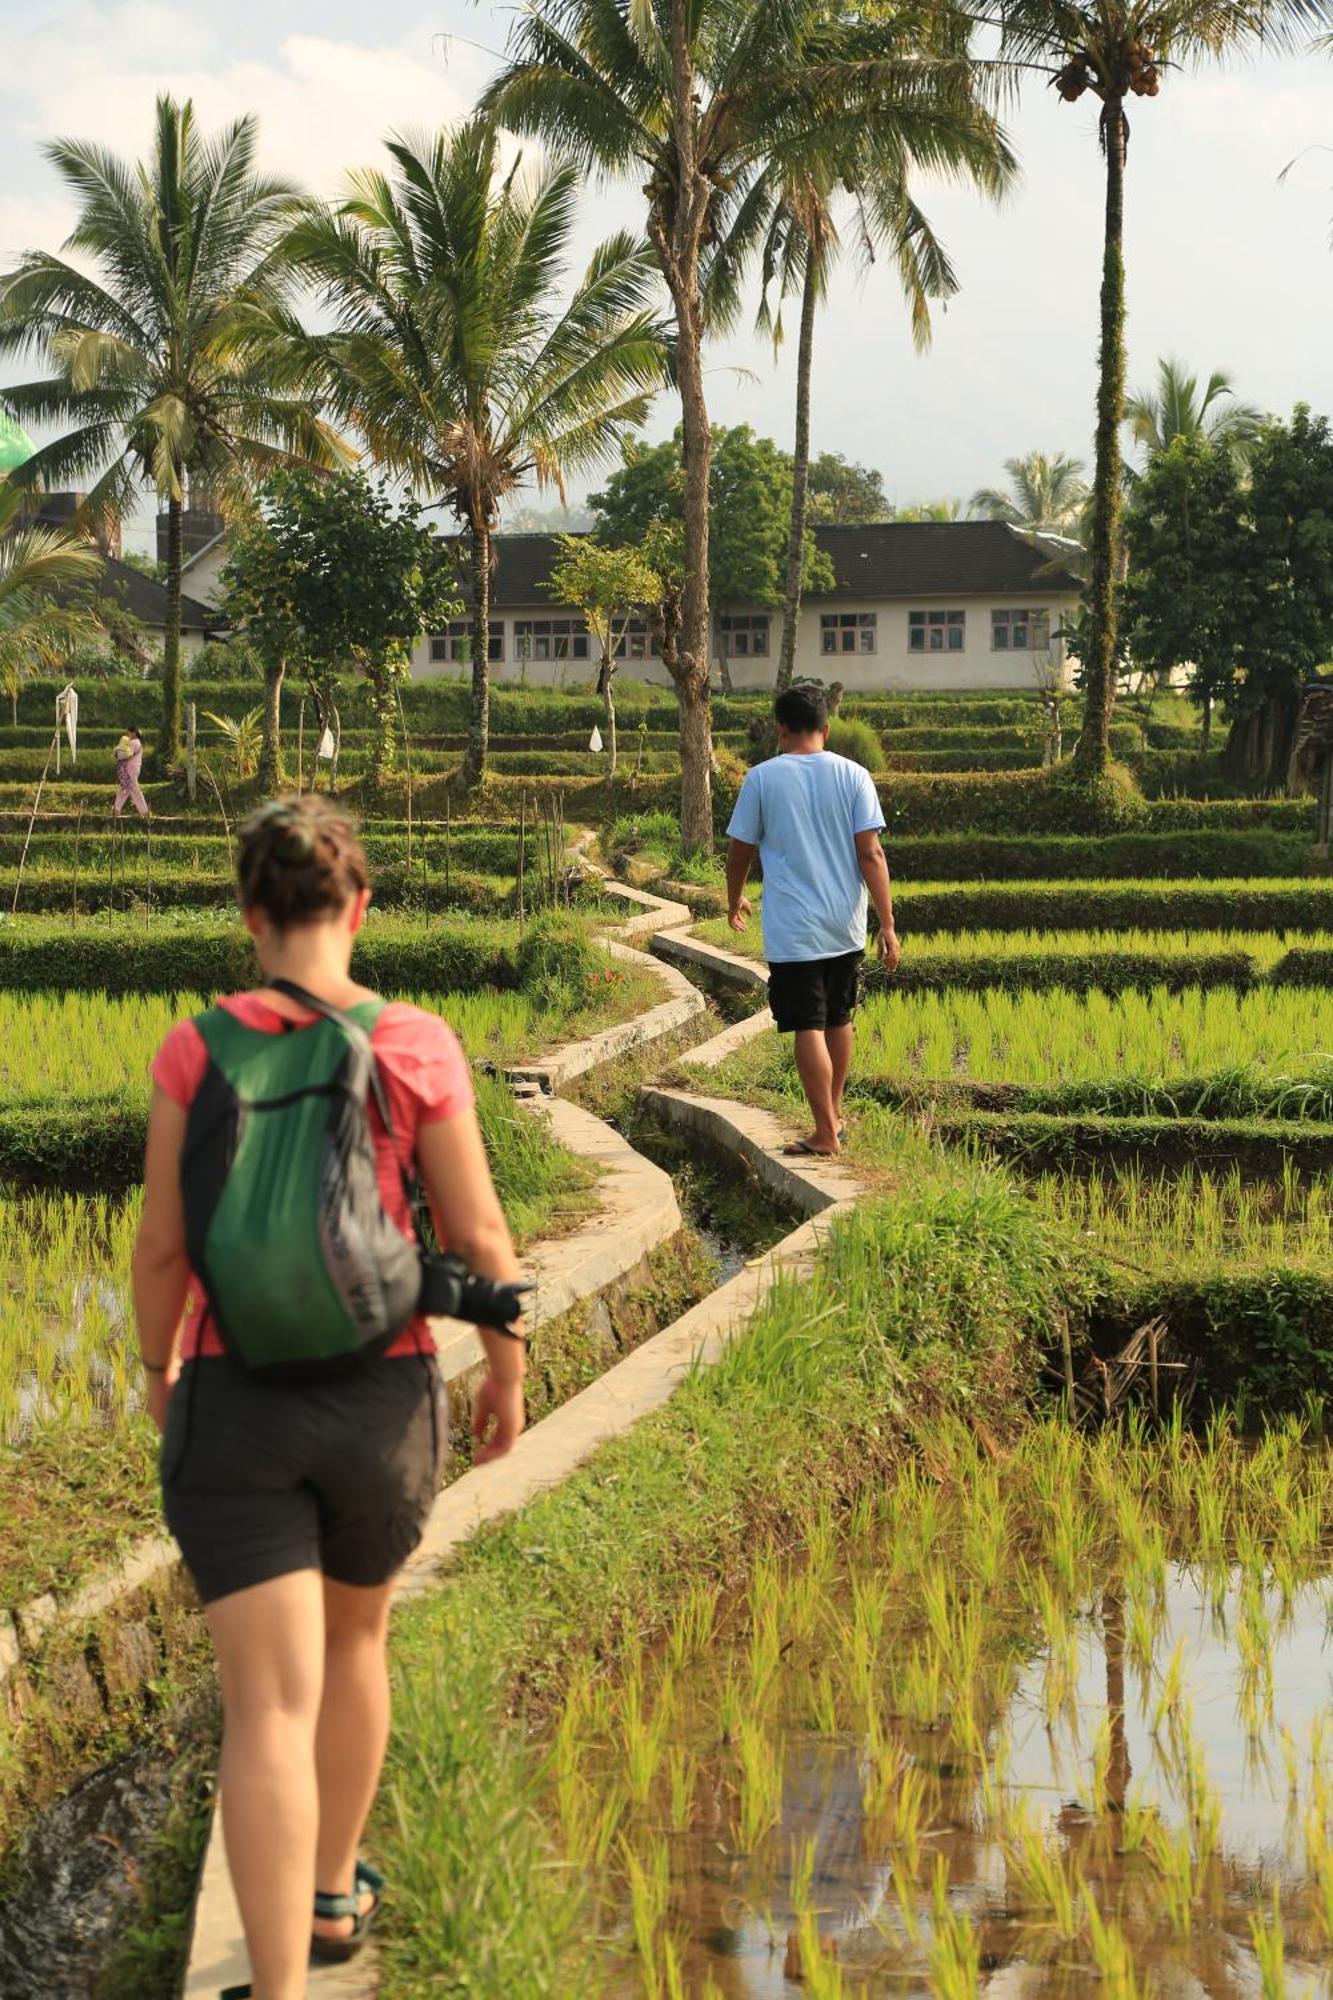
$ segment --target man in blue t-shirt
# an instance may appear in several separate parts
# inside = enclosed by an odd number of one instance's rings
[[[890,972],[899,963],[889,872],[879,835],[885,824],[874,784],[864,768],[827,750],[828,711],[822,690],[798,685],[779,694],[775,703],[780,755],[748,771],[732,814],[726,874],[731,928],[744,931],[752,909],[743,891],[756,853],[763,864],[762,923],[771,1008],[779,1031],[794,1033],[796,1065],[814,1121],[814,1132],[783,1149],[788,1153],[836,1157],[843,1137],[842,1100],[853,1048],[852,1017],[860,996],[867,937],[867,897],[873,898],[879,921],[877,953]]]

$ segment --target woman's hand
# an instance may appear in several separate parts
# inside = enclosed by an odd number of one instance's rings
[[[164,1431],[168,1403],[181,1371],[180,1355],[174,1355],[165,1369],[147,1372],[146,1406],[159,1433]]]
[[[473,1463],[481,1466],[508,1454],[525,1426],[523,1383],[521,1375],[511,1374],[501,1379],[493,1368],[488,1370],[476,1393],[473,1410],[472,1431],[476,1446]]]

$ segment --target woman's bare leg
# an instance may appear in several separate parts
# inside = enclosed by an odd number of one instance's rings
[[[305,2000],[319,1819],[315,1749],[324,1667],[323,1583],[316,1570],[302,1570],[230,1595],[208,1606],[208,1618],[219,1665],[224,1713],[220,1784],[222,1821],[229,1865],[249,1951],[255,2000]]]
[[[326,1646],[322,1703],[319,1715],[316,1744],[320,1812],[316,1872],[318,1890],[334,1896],[353,1893],[355,1865],[366,1820],[378,1785],[389,1733],[390,1705],[386,1642],[393,1583],[368,1590],[324,1580]],[[351,1932],[351,1918],[316,1921],[316,1931],[331,1938]]]

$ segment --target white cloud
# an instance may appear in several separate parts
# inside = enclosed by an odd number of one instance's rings
[[[427,21],[388,44],[290,33],[266,56],[236,55],[215,15],[206,29],[191,22],[186,9],[145,0],[125,0],[116,6],[81,6],[13,43],[0,86],[0,102],[10,99],[9,193],[0,209],[0,242],[52,243],[66,229],[70,212],[33,154],[41,139],[56,132],[95,139],[127,155],[141,155],[149,141],[153,101],[162,90],[193,99],[204,127],[215,128],[250,110],[258,115],[262,165],[319,193],[334,192],[346,167],[376,158],[388,130],[453,122],[469,108],[479,81],[470,52],[446,45]]]

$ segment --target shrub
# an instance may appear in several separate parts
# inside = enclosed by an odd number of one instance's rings
[[[954,952],[933,953],[921,947],[906,953],[897,971],[890,975],[874,961],[867,966],[868,990],[898,993],[992,989],[1116,993],[1162,987],[1176,993],[1193,987],[1244,990],[1254,985],[1258,976],[1253,962],[1245,951],[1127,950],[1110,943],[1105,948],[1060,952],[998,952],[992,955],[961,956]]]
[[[1315,931],[1333,927],[1333,883],[1275,883],[1268,887],[1238,880],[1226,883],[1139,881],[1068,884],[1059,882],[983,883],[951,888],[929,884],[917,887],[910,879],[899,886],[895,899],[900,929],[906,934],[991,930],[1064,930],[1134,928],[1173,930]]]
[[[1290,877],[1312,872],[1310,841],[1307,836],[1269,831],[1200,830],[1192,834],[1138,832],[1083,838],[1067,836],[962,834],[953,836],[887,837],[886,848],[892,870],[905,879],[931,883],[1060,879]]]
[[[968,830],[992,833],[1044,832],[1089,835],[1123,830],[1139,822],[1146,808],[1129,775],[1114,766],[1090,788],[1077,779],[1068,761],[1049,769],[1005,773],[891,777],[880,787],[887,824],[893,833],[916,834]]]
[[[828,743],[829,750],[852,761],[871,773],[882,773],[886,767],[884,749],[874,728],[864,720],[844,717],[840,714],[832,719],[829,730]]]

